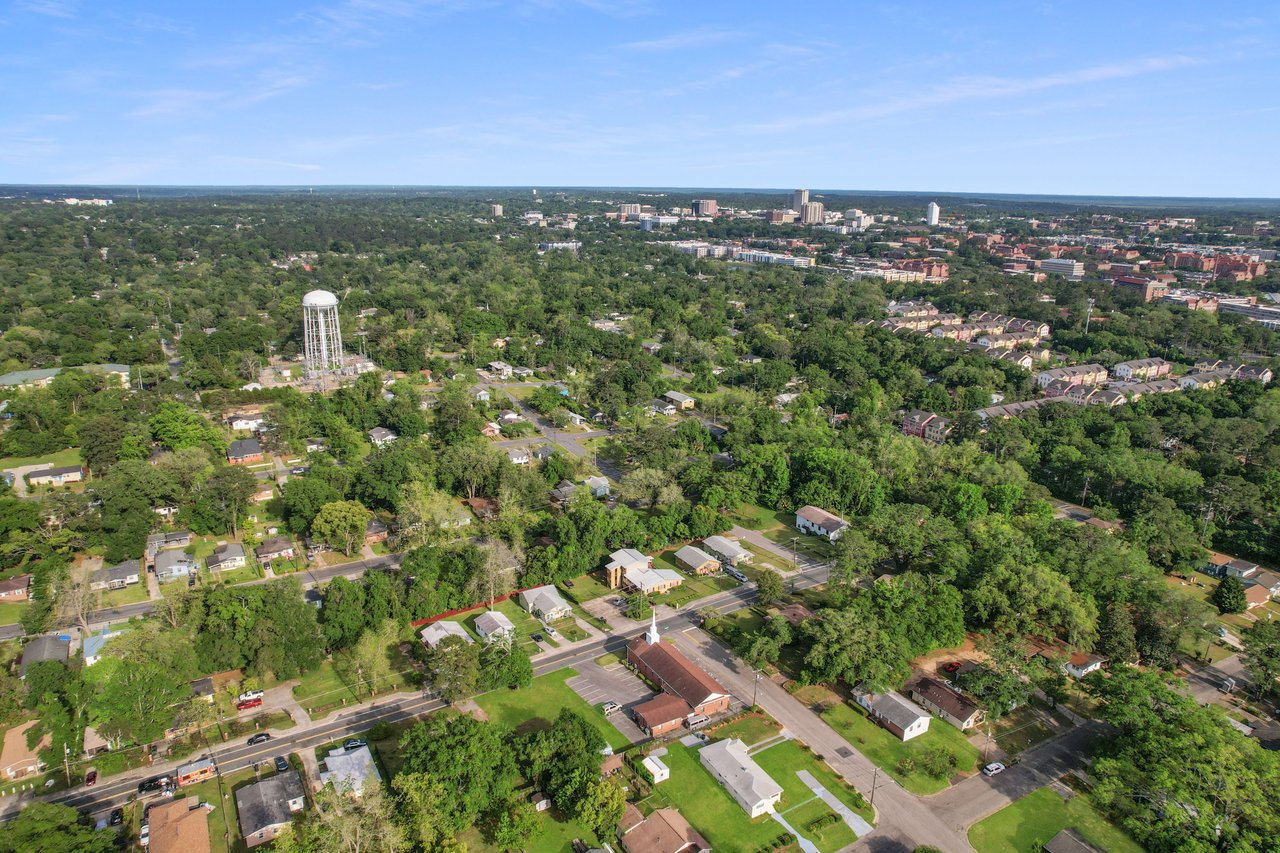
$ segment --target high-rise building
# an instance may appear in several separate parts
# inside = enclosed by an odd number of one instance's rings
[[[338,312],[339,300],[333,293],[323,290],[315,290],[306,294],[303,299],[304,343],[304,369],[307,376],[314,377],[340,371],[343,366],[343,351]]]
[[[701,217],[712,217],[716,216],[718,210],[717,201],[714,199],[702,199],[692,201],[692,212],[694,216]]]
[[[625,203],[619,205],[619,214],[624,217],[633,216],[638,216],[642,211],[642,205],[637,203]]]
[[[927,207],[927,212],[926,221],[929,226],[938,226],[940,221],[940,206],[935,202],[931,201]]]
[[[494,203],[490,205],[490,215],[493,217],[502,217],[504,212],[503,205]]]
[[[805,202],[800,208],[802,224],[822,224],[825,220],[825,214],[824,205],[820,202]]]
[[[809,191],[806,189],[795,189],[792,194],[791,209],[802,213],[804,205],[809,204]]]

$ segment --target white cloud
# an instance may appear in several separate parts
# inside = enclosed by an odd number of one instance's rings
[[[673,33],[655,39],[636,41],[621,45],[621,49],[650,52],[663,52],[712,45],[741,38],[742,33],[733,30],[713,29],[695,29],[686,31]]]

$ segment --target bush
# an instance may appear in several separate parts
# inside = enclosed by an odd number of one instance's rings
[[[937,747],[932,747],[922,755],[920,764],[921,768],[927,775],[937,778],[947,778],[951,776],[957,765],[957,759],[950,751]]]
[[[916,764],[915,760],[909,757],[904,757],[897,762],[896,768],[899,773],[905,777],[916,771]]]
[[[385,721],[379,721],[370,728],[368,734],[368,738],[375,741],[386,740],[394,735],[394,730],[392,726]]]
[[[840,821],[841,819],[838,815],[832,812],[829,812],[811,821],[807,824],[806,829],[815,832]]]

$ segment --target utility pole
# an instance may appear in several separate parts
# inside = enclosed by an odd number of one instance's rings
[[[68,787],[71,787],[71,780],[69,766],[69,745],[64,742],[64,770]]]
[[[1086,325],[1083,333],[1087,336],[1089,332],[1089,328],[1090,324],[1092,311],[1095,305],[1095,298],[1088,298],[1088,309],[1086,319]]]
[[[752,705],[753,708],[757,707],[757,703],[758,687],[761,676],[761,674],[758,670],[754,672],[753,700]]]
[[[871,789],[870,804],[873,809],[874,807],[874,800],[879,770],[878,765],[874,766],[872,790]]]

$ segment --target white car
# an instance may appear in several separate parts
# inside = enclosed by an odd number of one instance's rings
[[[997,775],[1001,773],[1006,769],[1005,765],[999,762],[992,762],[982,768],[982,772],[984,775],[989,777]]]
[[[140,844],[143,848],[148,848],[150,839],[149,830],[149,823],[141,823],[139,840]]]
[[[622,707],[616,702],[610,701],[603,704],[602,708],[603,714],[610,715],[619,711]]]

